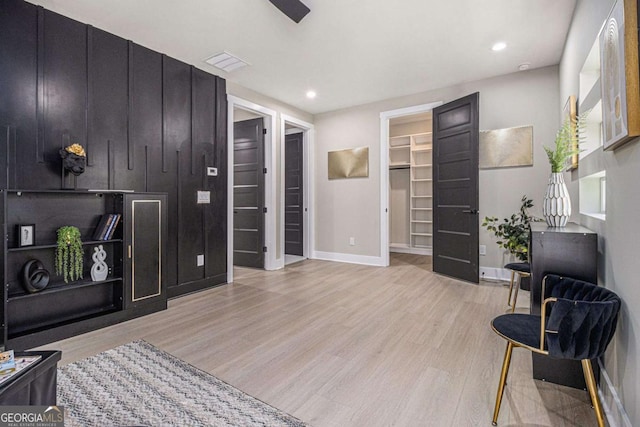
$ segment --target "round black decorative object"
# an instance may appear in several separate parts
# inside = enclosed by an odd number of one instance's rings
[[[44,267],[41,261],[34,259],[29,261],[23,266],[22,277],[22,282],[24,289],[30,293],[34,293],[44,290],[48,284],[50,276],[48,271]]]

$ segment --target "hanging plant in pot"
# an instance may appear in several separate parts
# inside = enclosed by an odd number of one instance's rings
[[[546,146],[544,148],[549,160],[551,167],[551,174],[546,193],[543,200],[543,216],[549,226],[554,227],[564,227],[571,215],[571,200],[564,179],[563,173],[566,167],[568,159],[579,153],[579,145],[584,139],[584,130],[586,117],[588,112],[578,116],[575,120],[567,118],[556,134],[554,150]]]
[[[57,247],[55,255],[56,274],[62,275],[66,283],[83,278],[83,251],[81,237],[79,229],[74,226],[63,226],[57,230]]]

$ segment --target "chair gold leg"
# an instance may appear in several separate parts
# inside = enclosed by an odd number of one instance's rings
[[[516,305],[518,296],[518,292],[520,288],[520,284],[522,277],[522,275],[518,274],[518,279],[517,283],[514,284],[515,288],[515,289],[512,306],[512,313],[515,312]]]
[[[497,427],[497,421],[505,386],[510,364],[511,357],[514,344],[510,342],[508,342],[505,353],[501,374],[500,381],[498,389],[493,417],[492,424]]]
[[[597,387],[594,374],[592,365],[590,359],[581,360],[582,365],[585,379],[586,383],[596,415],[598,424],[599,427],[605,427],[604,415],[602,407],[597,391]]]
[[[509,289],[509,291],[507,304],[510,308],[511,306],[511,299],[514,283],[515,276],[515,272],[513,269],[511,272],[511,279]]]

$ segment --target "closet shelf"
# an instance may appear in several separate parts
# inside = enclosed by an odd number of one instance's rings
[[[433,165],[431,164],[424,164],[420,165],[412,165],[412,167],[417,168],[423,168],[430,167]]]
[[[432,233],[411,233],[412,236],[432,236]]]
[[[422,211],[430,211],[434,209],[432,208],[411,208],[411,210]]]
[[[430,182],[434,180],[430,179],[413,179],[410,181],[415,182]]]
[[[434,221],[426,220],[411,220],[412,223],[425,223],[429,224],[433,222]]]
[[[390,139],[406,138],[408,137],[417,136],[421,136],[430,135],[433,133],[431,132],[421,132],[423,133],[408,134],[404,135],[390,136]]]
[[[413,195],[410,197],[415,198],[431,198],[434,196],[428,195]]]
[[[390,163],[389,165],[389,169],[408,169],[410,168],[410,164],[408,163]]]
[[[425,152],[432,151],[432,148],[430,147],[422,147],[418,148],[415,148],[410,151],[414,152]]]
[[[389,148],[390,150],[405,149],[405,150],[409,148],[411,146],[408,144],[404,145],[390,146]]]

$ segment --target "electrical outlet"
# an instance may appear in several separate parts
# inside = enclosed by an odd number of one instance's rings
[[[350,237],[349,239],[349,243],[351,246],[355,246],[355,237]]]
[[[486,255],[486,245],[479,245],[479,255]]]
[[[197,267],[204,266],[204,255],[197,255]]]

